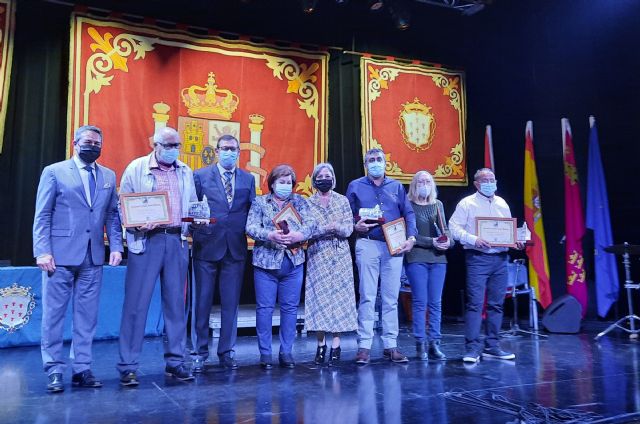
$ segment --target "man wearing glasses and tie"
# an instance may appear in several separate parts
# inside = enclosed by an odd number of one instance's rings
[[[92,354],[91,348],[96,329],[105,250],[104,237],[105,227],[110,249],[109,265],[116,266],[121,262],[123,249],[121,227],[117,206],[116,177],[113,171],[96,163],[102,148],[102,132],[98,127],[86,125],[76,129],[73,140],[74,156],[70,159],[47,166],[43,171],[38,187],[33,229],[33,249],[38,267],[43,271],[43,306],[41,352],[45,371],[48,375],[47,391],[51,393],[63,392],[63,376],[66,366],[63,351],[63,324],[69,301],[73,302],[72,365],[73,373],[72,382],[75,387],[99,388],[103,385],[91,372]]]
[[[245,227],[249,210],[255,195],[255,180],[251,174],[238,168],[239,142],[234,136],[226,134],[220,137],[217,143],[216,152],[217,163],[195,171],[194,176],[197,195],[199,200],[206,196],[211,213],[211,217],[216,219],[215,223],[194,229],[193,238],[195,282],[194,305],[192,309],[192,338],[194,354],[192,370],[197,373],[204,372],[206,361],[209,355],[209,319],[216,283],[219,289],[221,302],[221,326],[217,349],[220,364],[225,368],[234,369],[238,368],[234,350],[237,333],[237,323],[238,309],[247,253],[247,243],[245,233]]]

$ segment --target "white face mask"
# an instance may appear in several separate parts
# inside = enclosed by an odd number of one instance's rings
[[[430,186],[418,186],[417,189],[418,196],[425,199],[430,195],[432,191],[432,187]]]

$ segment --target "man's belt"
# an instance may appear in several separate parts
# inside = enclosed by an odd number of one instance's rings
[[[175,235],[181,234],[181,227],[168,227],[164,228],[156,228],[152,230],[147,231],[146,235],[163,234],[177,234]]]

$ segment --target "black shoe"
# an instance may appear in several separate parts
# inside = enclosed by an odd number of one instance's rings
[[[47,391],[51,393],[58,393],[64,391],[63,378],[62,373],[53,373],[48,376]]]
[[[129,371],[125,371],[120,374],[120,385],[126,387],[131,387],[138,386],[139,382],[135,371],[127,370]]]
[[[225,368],[234,370],[239,368],[237,361],[229,355],[225,353],[225,355],[219,357],[220,365],[221,365]]]
[[[325,345],[317,347],[316,355],[314,360],[315,364],[323,364],[325,361],[326,352],[327,348],[326,343]]]
[[[416,342],[416,348],[417,358],[422,361],[426,361],[429,359],[428,356],[427,352],[425,348],[425,342]]]
[[[176,367],[172,367],[167,365],[165,368],[165,376],[173,377],[181,381],[190,381],[195,379],[192,373],[183,366],[185,365],[180,365]]]
[[[260,358],[260,367],[265,370],[271,370],[273,367],[272,362],[271,355],[261,355]]]
[[[515,360],[515,355],[514,353],[501,350],[499,347],[494,347],[492,348],[485,348],[482,352],[482,356],[485,357],[500,359],[507,360]]]
[[[281,367],[286,368],[291,368],[291,369],[295,367],[295,362],[291,354],[286,354],[281,352],[279,355],[279,363]]]
[[[102,382],[96,379],[92,373],[89,369],[79,373],[72,375],[72,385],[77,387],[92,388],[99,388],[103,386]]]
[[[340,360],[341,350],[340,346],[339,346],[335,348],[331,348],[329,357],[330,357],[329,361],[329,365],[331,366],[337,364]]]
[[[438,340],[434,340],[429,343],[428,356],[429,359],[434,360],[438,360],[442,361],[447,359],[445,354],[440,350],[440,341]]]

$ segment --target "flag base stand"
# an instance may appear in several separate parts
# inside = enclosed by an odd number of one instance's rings
[[[629,314],[609,326],[595,337],[596,341],[614,329],[617,328],[629,333],[629,338],[633,340],[638,339],[638,333],[640,333],[640,328],[636,328],[635,321],[640,322],[640,317],[634,314],[631,290],[635,290],[640,289],[640,283],[635,283],[631,280],[630,263],[630,252],[633,254],[637,254],[638,247],[625,242],[621,245],[616,245],[605,248],[605,251],[618,254],[622,253],[625,273],[625,288],[627,292],[627,295]],[[629,319],[629,329],[622,324],[620,324]]]

